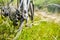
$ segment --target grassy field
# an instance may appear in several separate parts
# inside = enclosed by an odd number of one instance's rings
[[[34,18],[34,22],[37,21],[39,22],[35,23],[34,24],[32,27],[23,27],[23,29],[21,33],[22,34],[18,33],[20,34],[19,37],[15,40],[60,40],[60,25],[59,24],[52,21],[39,21],[42,19],[37,16]],[[17,27],[13,26],[12,21],[11,22],[9,18],[4,18],[4,21],[1,17],[0,15],[0,40],[10,40],[14,39],[15,35],[16,35],[15,32],[18,28],[18,25]]]
[[[55,22],[51,20],[49,21],[44,21],[42,20],[40,15],[36,16],[34,16],[34,25],[31,27],[23,27],[23,29],[21,33],[22,34],[18,33],[21,34],[17,36],[20,36],[15,40],[60,40],[60,27],[59,23],[55,23]],[[16,35],[16,31],[18,28],[18,26],[13,26],[12,21],[7,17],[8,18],[4,18],[2,19],[0,15],[0,40],[10,40],[14,39],[14,38]],[[38,11],[37,13],[39,13]],[[41,20],[43,21],[40,21]],[[36,22],[37,21],[39,22]]]
[[[42,17],[37,13],[35,14],[38,14],[38,15],[34,17],[34,21],[34,25],[31,27],[26,27],[24,26],[22,31],[21,34],[19,33],[21,35],[17,35],[20,37],[16,38],[16,40],[60,40],[60,21],[59,23],[55,23],[53,19],[53,22],[50,18],[49,21],[44,21],[39,17]],[[15,38],[17,29],[18,29],[18,26],[13,26],[13,25],[12,21],[8,18],[3,17],[5,18],[2,19],[0,15],[0,40],[13,40]],[[35,0],[34,3],[35,6],[42,5],[44,4],[45,0]],[[10,4],[16,5],[16,1],[18,0],[15,0],[15,1]],[[35,23],[37,20],[39,22]],[[50,0],[52,1],[54,2],[54,0]],[[51,3],[50,1],[48,2]],[[2,0],[0,0],[0,1],[1,1]],[[59,1],[59,3],[60,3],[60,2]],[[40,21],[41,20],[43,21]]]
[[[36,24],[34,25],[30,28],[31,27],[23,27],[23,29],[21,33],[17,39],[15,40],[60,40],[60,27],[59,23],[55,23],[53,20],[47,21],[42,21],[44,20],[40,21],[42,19],[37,16],[34,18],[34,22],[37,21],[39,22],[33,24]]]
[[[24,27],[20,36],[18,36],[20,37],[16,39],[19,40],[60,40],[60,25],[59,25],[56,23],[52,22],[40,21],[41,22],[37,25],[31,27],[33,28],[28,28]]]

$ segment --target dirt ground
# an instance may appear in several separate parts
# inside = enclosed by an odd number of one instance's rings
[[[43,11],[35,11],[35,16],[39,16],[42,20],[47,21],[52,21],[58,23],[60,23],[60,14],[56,13],[51,14],[47,12]]]

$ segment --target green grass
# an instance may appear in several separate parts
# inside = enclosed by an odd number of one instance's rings
[[[41,21],[39,25],[33,26],[31,27],[33,28],[27,28],[25,27],[22,32],[18,39],[16,40],[60,40],[60,25],[57,24],[53,22],[49,22]]]
[[[16,39],[18,40],[60,40],[60,25],[56,23],[55,24],[52,20],[52,22],[41,21],[37,24],[39,25],[33,25],[32,28],[28,27],[23,27],[23,29],[21,33],[21,36],[20,34],[18,38]],[[16,32],[15,31],[17,30],[18,26],[16,27],[17,26],[13,26],[12,21],[10,19],[6,18],[2,19],[0,15],[0,40],[11,40],[15,37],[16,33],[15,35]],[[43,4],[45,0],[35,0],[34,3],[35,6],[42,5],[43,5]],[[55,2],[59,4],[60,2],[58,1],[53,2],[55,1],[54,0],[50,0],[50,1],[47,2],[49,3],[55,3]],[[34,19],[34,23],[36,21],[42,20],[38,17],[35,17]],[[17,0],[14,1],[13,3],[12,1],[13,5],[15,5]],[[6,1],[8,0],[4,1],[5,2],[8,2]],[[3,2],[1,0],[0,1]],[[7,3],[5,3],[5,4],[6,4]]]
[[[0,40],[12,40],[13,39],[15,35],[15,31],[17,28],[18,27],[13,26],[12,22],[9,18],[5,18],[4,16],[3,20],[0,15]],[[15,28],[16,28],[16,29],[15,30]]]
[[[16,39],[18,40],[60,40],[60,25],[56,23],[52,22],[54,21],[50,22],[44,21],[40,21],[38,20],[42,20],[40,18],[36,17],[34,18],[34,22],[37,21],[39,21],[39,22],[38,25],[33,25],[32,28],[28,27],[23,27],[23,29],[21,33],[21,36],[20,34],[18,38]],[[13,26],[12,22],[8,19],[6,18],[4,18],[4,21],[0,16],[0,40],[12,40],[15,36],[16,35],[15,32],[17,29],[17,27]]]

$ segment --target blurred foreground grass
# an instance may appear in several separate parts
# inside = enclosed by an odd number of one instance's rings
[[[20,36],[17,40],[60,40],[60,25],[57,24],[53,22],[49,22],[41,21],[39,25],[33,26],[31,27],[33,28],[24,28]]]
[[[34,19],[34,23],[36,21],[38,21],[40,22],[37,24],[39,25],[33,25],[32,28],[28,27],[23,27],[23,29],[21,33],[21,36],[20,34],[18,38],[16,39],[18,40],[60,40],[60,25],[59,25],[56,23],[52,21],[53,22],[41,21],[39,21],[40,19],[41,18],[35,17]],[[15,37],[16,33],[15,35],[15,30],[17,30],[17,27],[13,26],[12,21],[11,22],[8,18],[4,18],[4,21],[1,17],[0,15],[0,40],[11,40]]]

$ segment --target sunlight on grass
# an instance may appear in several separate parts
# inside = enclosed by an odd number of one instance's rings
[[[24,28],[20,36],[17,40],[60,40],[60,25],[57,24],[52,22],[43,22],[43,21],[39,24],[41,25],[34,26],[31,28],[26,29],[28,28]]]

